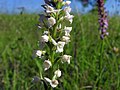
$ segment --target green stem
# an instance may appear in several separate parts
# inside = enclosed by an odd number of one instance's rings
[[[57,29],[59,18],[58,19],[59,13],[56,13],[55,20],[56,18],[56,23],[54,27],[53,28],[53,38],[56,38]]]
[[[53,50],[52,52],[51,57],[51,61],[53,65],[54,63],[54,56],[55,54]]]
[[[53,27],[53,38],[56,38],[56,32],[57,32],[57,25],[56,25]],[[57,23],[56,23],[57,24]]]
[[[98,79],[97,82],[97,90],[101,89],[99,88],[102,76],[103,72],[102,68],[104,68],[102,66],[103,62],[102,64],[104,53],[104,39],[101,44],[100,50],[100,54],[99,65],[99,75],[97,79]]]
[[[104,41],[103,39],[101,46],[100,55],[99,65],[99,69],[100,73],[102,69],[102,63],[104,54],[103,50],[104,52]]]

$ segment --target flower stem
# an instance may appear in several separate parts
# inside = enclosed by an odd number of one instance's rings
[[[104,48],[105,44],[104,46],[104,40],[102,40],[100,50],[100,54],[99,65],[98,70],[99,68],[99,73],[98,71],[99,74],[96,81],[97,90],[99,90],[100,85],[103,73],[103,69],[102,64],[104,63],[102,63],[104,55]]]

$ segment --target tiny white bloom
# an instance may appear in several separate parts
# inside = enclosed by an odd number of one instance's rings
[[[45,6],[46,10],[46,13],[53,13],[61,11],[61,9],[56,10],[52,7],[48,5]]]
[[[44,64],[44,69],[45,71],[49,69],[52,65],[50,61],[49,60],[45,60],[43,66]]]
[[[70,13],[71,11],[71,10],[70,6],[68,6],[64,8],[64,10],[66,13]]]
[[[57,42],[52,38],[51,37],[52,44],[56,46],[57,44]]]
[[[44,53],[45,55],[45,51],[38,50],[37,49],[36,54],[40,59]]]
[[[70,5],[71,3],[71,1],[66,1],[65,3],[66,5]]]
[[[70,64],[70,60],[71,56],[69,55],[63,55],[62,58],[62,62],[68,62],[66,63]]]
[[[39,26],[37,27],[40,29],[43,27]]]
[[[72,29],[72,27],[66,27],[66,25],[64,29],[65,33],[65,36],[70,36],[70,33]]]
[[[61,76],[61,72],[58,68],[58,70],[56,70],[54,74],[56,75],[54,76],[60,77]]]
[[[63,36],[62,39],[66,44],[70,42],[70,37],[66,36]]]
[[[48,42],[49,38],[50,37],[46,35],[42,35],[44,36],[41,36],[41,41],[44,42]]]
[[[70,5],[71,1],[63,1],[62,4],[65,5]]]
[[[51,17],[47,19],[49,20],[48,21],[50,25],[50,27],[54,25],[55,23],[56,25],[56,21],[55,18]]]
[[[45,77],[44,78],[45,80],[50,83],[51,81],[49,78]]]
[[[44,35],[48,35],[49,32],[48,31],[44,31],[43,33]]]
[[[63,52],[63,47],[64,49],[65,42],[59,41],[57,44],[57,48],[56,52],[60,52],[59,53]]]
[[[54,8],[48,5],[46,5],[45,8],[46,8],[46,12],[49,13],[53,12],[54,10]]]
[[[45,77],[44,78],[45,80],[50,83],[50,84],[53,88],[57,87],[58,83],[59,84],[57,80],[50,80],[49,78]]]
[[[56,28],[58,29],[62,29],[60,28],[62,27],[60,23],[58,27]]]
[[[66,14],[65,19],[68,20],[72,25],[73,19],[74,16],[69,14],[67,11]]]
[[[58,83],[59,85],[58,80],[52,80],[50,83],[50,84],[53,88],[57,87]]]

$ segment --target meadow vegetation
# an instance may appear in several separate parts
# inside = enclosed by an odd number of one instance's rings
[[[66,64],[64,65],[61,64],[61,70],[63,71],[62,76],[61,78],[60,76],[60,82],[61,82],[55,90],[120,90],[120,35],[120,17],[118,16],[109,17],[109,29],[108,27],[109,36],[108,36],[103,40],[100,39],[100,34],[98,28],[99,27],[97,14],[93,14],[79,15],[76,14],[72,25],[73,29],[71,33],[71,39],[72,39],[70,43],[66,48],[70,48],[65,51],[71,55],[72,55],[71,64],[69,65]],[[32,83],[32,78],[35,76],[40,76],[39,72],[41,68],[38,68],[38,67],[35,62],[36,58],[35,59],[34,51],[39,48],[38,42],[40,38],[41,33],[39,29],[37,27],[39,16],[37,15],[30,15],[26,14],[20,15],[6,15],[2,14],[4,15],[0,15],[0,90],[44,90],[44,86],[42,82],[36,83]],[[38,62],[41,67],[42,67],[40,59]]]

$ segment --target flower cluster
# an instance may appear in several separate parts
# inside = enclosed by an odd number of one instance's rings
[[[105,39],[103,38],[109,34],[106,30],[108,29],[108,25],[107,12],[105,12],[104,4],[104,0],[97,0],[98,6],[98,11],[99,17],[100,31],[101,33],[100,38],[103,39]]]
[[[36,51],[36,55],[43,60],[43,67],[45,74],[48,70],[50,72],[48,77],[47,75],[47,77],[43,75],[43,80],[47,81],[53,88],[57,86],[59,84],[58,79],[61,75],[61,72],[59,67],[59,63],[66,63],[70,64],[71,55],[65,54],[64,49],[65,49],[64,46],[70,42],[70,33],[72,29],[73,28],[69,26],[65,26],[65,22],[68,22],[70,26],[71,25],[73,21],[73,18],[74,16],[70,14],[71,10],[70,6],[69,6],[71,2],[70,1],[56,0],[45,0],[45,5],[42,5],[42,6],[45,10],[45,14],[41,14],[40,17],[38,27],[42,32],[42,35],[40,41],[44,46],[41,46],[44,48],[39,48],[41,49]],[[49,75],[52,74],[53,74],[54,72],[54,75]],[[54,67],[55,66],[57,67]],[[52,79],[49,79],[50,78]]]

